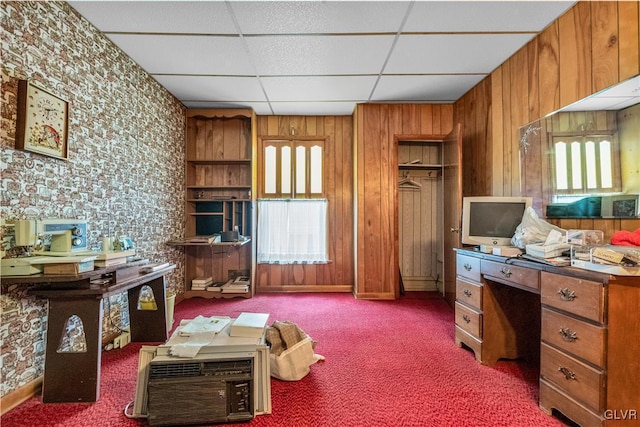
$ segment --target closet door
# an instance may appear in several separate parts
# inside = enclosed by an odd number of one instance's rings
[[[461,124],[459,122],[445,139],[443,146],[443,175],[444,197],[443,205],[444,227],[444,256],[443,260],[444,282],[444,296],[448,303],[453,307],[455,300],[455,278],[456,274],[455,255],[453,249],[461,246],[461,225],[462,203],[462,154],[461,150],[462,144]]]

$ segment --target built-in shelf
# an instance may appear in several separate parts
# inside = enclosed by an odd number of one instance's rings
[[[186,181],[185,208],[186,223],[184,235],[201,237],[168,242],[170,246],[185,247],[185,297],[222,298],[242,297],[249,298],[253,295],[252,285],[247,293],[223,294],[219,292],[191,290],[192,282],[195,278],[210,277],[216,282],[224,282],[238,276],[251,276],[251,285],[253,281],[253,261],[255,249],[251,237],[253,233],[255,217],[252,194],[254,168],[253,161],[253,151],[256,143],[255,126],[255,113],[249,109],[187,109],[187,116],[185,176]],[[219,234],[236,231],[244,238],[238,242],[221,242]],[[218,236],[214,241],[207,236]]]
[[[437,164],[399,164],[399,168],[402,169],[428,169],[426,170],[432,169],[430,170],[437,169],[441,169],[443,165]]]
[[[190,189],[214,189],[235,190],[250,190],[252,186],[236,185],[189,185],[185,188]],[[218,199],[215,201],[229,201],[236,200],[238,199],[233,199]]]

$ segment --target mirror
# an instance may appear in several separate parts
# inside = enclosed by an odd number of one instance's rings
[[[619,218],[640,217],[640,123],[640,75],[581,100],[520,128],[521,193],[533,197],[535,210],[548,218]]]

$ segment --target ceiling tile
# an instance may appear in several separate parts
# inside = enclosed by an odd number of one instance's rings
[[[458,99],[475,84],[496,68],[575,2],[559,1],[317,1],[238,1],[234,0],[172,1],[71,1],[71,5],[189,108],[251,107],[259,114],[351,114],[355,102],[451,102]]]
[[[177,76],[159,75],[154,77],[157,81],[171,92],[179,99],[193,101],[249,101],[253,102],[258,101],[263,102],[267,101],[261,88],[260,83],[256,77],[227,77],[195,76]]]
[[[640,76],[635,76],[583,99],[561,109],[561,111],[582,111],[605,110],[620,110],[634,105],[640,103]]]
[[[275,115],[308,115],[312,116],[316,115],[320,116],[325,115],[350,115],[352,114],[356,104],[355,102],[275,102],[271,104]]]
[[[226,2],[217,1],[85,1],[70,1],[69,4],[103,32],[170,33],[215,34],[236,34],[237,32],[227,8]]]
[[[367,100],[376,81],[377,76],[314,76],[310,77],[296,76],[290,77],[262,77],[262,82],[270,101],[298,101],[302,98],[301,94],[304,94],[304,100],[315,101],[356,100]]]
[[[393,36],[370,35],[368,36],[278,36],[246,37],[250,52],[255,61],[259,75],[306,75],[329,74],[378,74],[381,70],[386,57],[393,41]]]
[[[572,1],[416,1],[413,6],[411,13],[403,29],[404,32],[464,32],[519,31],[539,32],[576,2]]]
[[[527,42],[534,37],[534,34],[485,34],[461,35],[401,35],[385,69],[386,74],[403,73],[436,73],[440,74],[449,73],[489,73],[507,59]]]
[[[381,78],[372,97],[372,101],[444,101],[451,102],[455,101],[485,77],[484,75],[445,75],[405,76],[381,76]]]
[[[255,75],[255,70],[251,61],[247,54],[239,37],[231,36],[191,36],[108,34],[109,38],[118,45],[134,60],[149,73],[174,74],[240,75]]]
[[[242,108],[252,108],[257,115],[272,115],[273,113],[268,103],[264,102],[223,102],[187,101],[182,103],[188,108],[202,108],[219,109]]]
[[[230,3],[241,30],[245,34],[299,34],[322,33],[359,33],[390,32],[394,33],[398,31],[410,3],[405,1],[375,1],[371,2],[357,1],[242,1]]]

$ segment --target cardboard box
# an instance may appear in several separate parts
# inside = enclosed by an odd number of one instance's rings
[[[230,336],[235,337],[240,337],[259,338],[264,334],[266,327],[269,315],[268,313],[254,313],[242,312],[233,322],[230,329]]]

